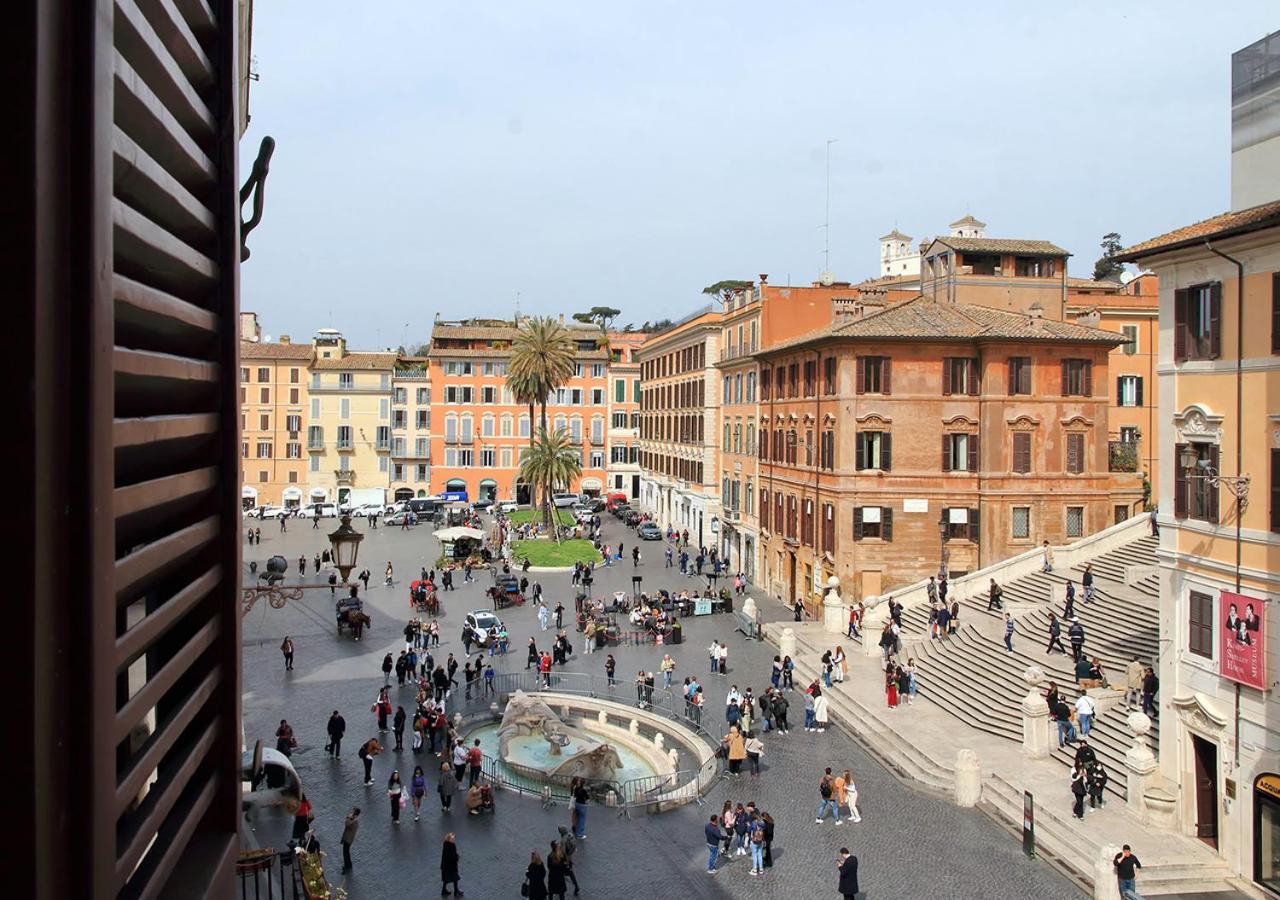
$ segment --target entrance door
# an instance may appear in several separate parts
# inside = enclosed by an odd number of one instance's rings
[[[790,605],[796,602],[798,596],[796,588],[796,557],[794,552],[789,552],[787,568],[788,574],[788,595],[785,599],[785,602]]]
[[[633,475],[631,483],[631,498],[635,499],[640,497],[640,475]]]
[[[1218,812],[1218,799],[1217,782],[1218,766],[1216,745],[1197,736],[1193,736],[1194,770],[1196,797],[1196,836],[1211,846],[1217,848]]]

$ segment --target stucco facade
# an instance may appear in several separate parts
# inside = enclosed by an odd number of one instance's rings
[[[392,377],[391,414],[390,490],[392,500],[404,500],[430,495],[431,467],[431,389],[427,358],[403,357],[397,361]]]
[[[281,505],[293,508],[303,502],[307,466],[303,444],[306,434],[308,404],[307,373],[312,353],[309,344],[292,344],[286,335],[278,342],[242,341],[240,351],[241,453],[241,498],[244,505]],[[256,328],[250,332],[257,338]]]
[[[609,332],[608,410],[607,439],[608,443],[607,476],[607,491],[621,492],[630,500],[638,500],[640,495],[640,367],[636,353],[647,336],[641,332]]]

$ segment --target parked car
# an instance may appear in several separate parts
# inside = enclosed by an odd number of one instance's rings
[[[558,508],[569,508],[575,505],[580,499],[578,494],[568,493],[553,494],[553,505]]]
[[[410,509],[408,501],[398,501],[383,506],[383,513],[389,516]]]
[[[618,504],[613,507],[612,512],[615,517],[625,520],[626,515],[632,511],[630,506],[623,504]]]
[[[271,505],[267,505],[259,508],[258,517],[262,519],[276,519],[285,518],[290,516],[290,511],[282,507]]]
[[[242,754],[242,786],[241,805],[246,818],[251,811],[273,807],[282,807],[291,814],[296,810],[302,794],[300,779],[289,758],[284,754],[270,747],[261,747],[261,765],[257,772],[253,771],[254,751],[250,750]]]
[[[494,504],[494,500],[485,498],[487,499],[478,499],[472,503],[473,508],[478,511],[490,509]]]
[[[464,640],[468,634],[472,644],[483,646],[487,645],[489,628],[495,628],[500,633],[504,625],[492,610],[488,609],[473,610],[465,616],[462,633]]]
[[[509,514],[519,509],[520,505],[514,501],[504,501],[498,504],[499,511]]]
[[[301,507],[297,513],[300,518],[323,518],[336,517],[338,513],[336,505],[331,503],[317,503]]]
[[[638,527],[637,534],[643,540],[661,540],[664,536],[661,528],[653,522],[645,522]]]
[[[387,526],[400,526],[404,524],[407,519],[409,526],[417,525],[418,521],[417,515],[410,510],[402,510],[386,517],[385,521]]]
[[[571,512],[576,522],[584,523],[589,521],[594,518],[594,514],[590,509],[583,507],[576,507]]]
[[[598,497],[589,500],[584,504],[593,512],[599,512],[606,508],[606,502]]]

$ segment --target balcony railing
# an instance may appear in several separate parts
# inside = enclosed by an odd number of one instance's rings
[[[378,440],[375,445],[375,450],[379,452],[389,452],[391,449],[391,443],[387,440]]]
[[[317,437],[315,438],[309,438],[307,444],[307,449],[310,451],[323,451],[324,447],[324,442],[322,437]]]
[[[455,434],[451,435],[446,433],[444,440],[446,444],[461,444],[468,445],[474,442],[474,434]]]
[[[352,439],[338,439],[336,446],[339,451],[352,451],[354,448]]]
[[[429,371],[425,369],[395,369],[393,377],[398,380],[413,380],[424,381],[429,380]]]
[[[1136,443],[1121,441],[1108,441],[1108,471],[1113,472],[1121,472],[1136,473],[1138,469],[1138,449]]]

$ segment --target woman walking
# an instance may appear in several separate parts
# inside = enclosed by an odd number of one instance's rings
[[[415,766],[411,780],[411,798],[414,810],[414,814],[413,818],[415,822],[419,822],[421,804],[425,795],[426,784],[426,780],[424,772],[421,766]]]
[[[459,885],[460,880],[459,867],[459,855],[456,845],[454,833],[450,832],[444,838],[442,846],[440,865],[442,885],[442,896],[450,896],[450,887],[452,883],[454,896],[463,897],[463,892]]]
[[[392,564],[389,560],[386,566],[384,580],[384,584],[389,587],[393,584],[393,569]]]
[[[894,664],[890,663],[886,669],[885,679],[887,702],[888,707],[892,709],[896,707],[898,702],[897,675]]]
[[[551,841],[551,850],[547,859],[547,892],[549,897],[564,900],[567,889],[567,861],[556,841]]]
[[[746,757],[745,741],[742,733],[736,726],[731,726],[728,733],[723,739],[727,744],[728,751],[727,756],[729,763],[729,774],[735,776],[740,775],[742,762]],[[729,709],[737,709],[731,705]]]
[[[546,875],[546,869],[541,858],[535,850],[531,855],[530,862],[526,870],[524,884],[521,894],[531,900],[546,900],[547,896]]]
[[[390,804],[392,824],[399,825],[400,815],[403,799],[403,787],[398,770],[393,770],[388,780],[387,791]]]
[[[1070,787],[1074,798],[1073,815],[1078,819],[1084,819],[1084,798],[1087,793],[1087,786],[1088,782],[1087,773],[1082,763],[1078,761],[1074,763]]]
[[[825,732],[829,720],[828,699],[825,695],[819,694],[814,699],[814,718],[816,730],[820,733]]]
[[[403,740],[407,716],[403,706],[397,706],[393,719],[392,725],[395,742],[393,750],[399,752],[403,750]]]
[[[457,783],[452,766],[446,761],[441,764],[440,777],[438,787],[442,811],[449,812],[451,807],[453,796],[457,789]]]
[[[294,646],[290,636],[286,635],[281,645],[281,651],[284,658],[285,670],[290,672],[293,668]]]
[[[763,861],[763,868],[767,869],[773,867],[772,846],[775,830],[775,823],[773,818],[769,812],[762,812],[761,819],[764,842]]]
[[[745,749],[750,766],[752,778],[758,778],[760,773],[760,759],[764,751],[764,746],[762,741],[756,735],[754,731],[748,731],[745,745]]]

